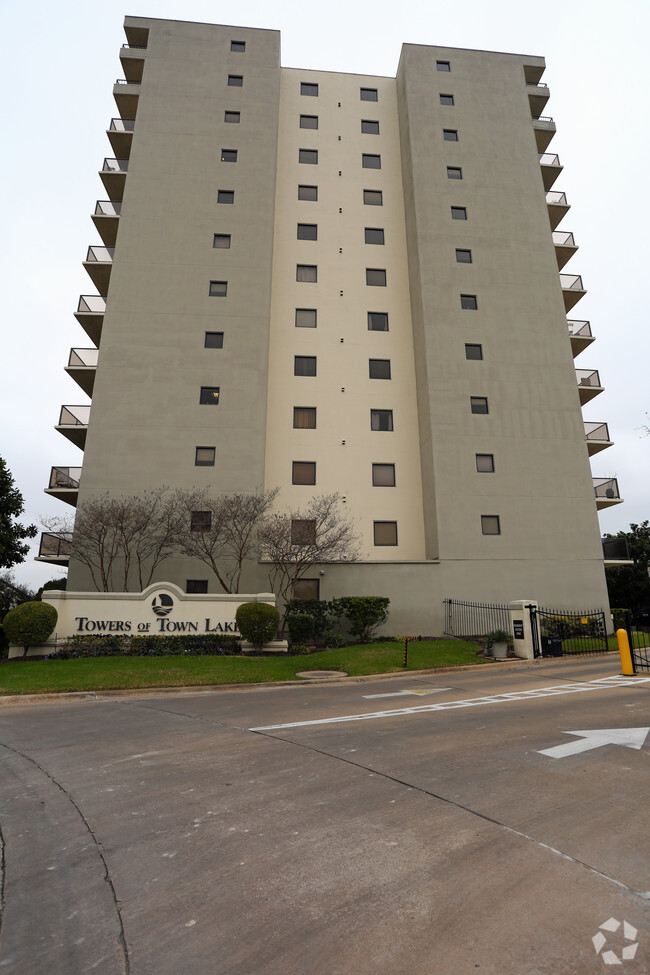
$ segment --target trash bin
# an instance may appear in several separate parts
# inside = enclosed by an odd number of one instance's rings
[[[541,640],[543,657],[561,657],[563,653],[562,639],[555,637],[542,636]]]

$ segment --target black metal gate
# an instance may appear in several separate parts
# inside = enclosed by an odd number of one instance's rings
[[[634,672],[650,671],[650,610],[633,614],[627,611],[625,619],[625,626],[628,636]]]
[[[554,610],[529,605],[534,655],[536,657],[552,657],[600,654],[609,651],[605,613],[601,610],[578,611]]]

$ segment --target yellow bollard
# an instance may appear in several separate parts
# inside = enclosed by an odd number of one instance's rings
[[[633,666],[627,631],[622,628],[616,631],[617,638],[621,662],[622,674],[625,676],[634,676],[635,672]]]

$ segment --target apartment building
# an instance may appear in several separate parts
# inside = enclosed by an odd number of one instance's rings
[[[570,209],[565,194],[554,187],[563,167],[548,147],[554,135],[542,57],[404,44],[396,78],[282,68],[277,31],[128,17],[120,57],[124,76],[113,87],[118,112],[107,131],[112,151],[99,170],[104,192],[91,217],[102,243],[90,246],[84,264],[97,293],[80,296],[76,318],[94,347],[72,349],[67,370],[92,403],[61,408],[58,430],[85,452],[82,468],[54,466],[47,492],[74,506],[97,494],[130,494],[162,484],[230,492],[280,487],[277,508],[295,510],[316,494],[340,493],[345,514],[354,519],[363,554],[359,563],[316,566],[300,593],[327,598],[344,593],[390,595],[394,631],[440,632],[444,597],[491,601],[530,598],[565,608],[608,605],[596,510],[620,501],[617,481],[592,475],[589,457],[611,444],[606,422],[580,410],[603,389],[592,361],[573,363],[594,342],[589,322],[568,318],[585,291],[579,274],[562,271],[577,249],[572,232],[555,229]],[[163,564],[157,577],[194,592],[219,590],[202,564],[180,557]],[[40,559],[69,565],[69,589],[92,589],[86,569],[67,555],[65,542],[45,534]],[[245,574],[247,591],[268,589],[266,566],[252,563]]]

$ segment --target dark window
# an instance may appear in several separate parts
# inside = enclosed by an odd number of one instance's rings
[[[316,521],[309,519],[295,519],[291,521],[291,545],[314,545],[316,542]]]
[[[377,154],[368,154],[364,153],[362,156],[362,167],[372,169],[381,169],[381,156]]]
[[[186,582],[186,594],[207,594],[208,590],[208,585],[207,580],[188,579]]]
[[[307,129],[318,129],[318,116],[312,115],[304,115],[300,114],[299,124],[300,128]]]
[[[224,121],[227,123],[240,123],[240,111],[232,111],[226,110],[224,114]]]
[[[234,191],[228,190],[218,190],[217,201],[220,204],[234,204]]]
[[[307,265],[296,265],[296,280],[299,282],[306,282],[313,283],[317,281],[317,266]]]
[[[393,521],[377,521],[373,523],[374,535],[374,542],[375,546],[395,546],[398,544],[397,537],[397,522]]]
[[[317,375],[317,356],[294,356],[294,376],[307,376],[312,377]]]
[[[436,63],[436,67],[438,71],[446,72],[450,72],[450,62],[446,61],[438,60]]]
[[[476,454],[475,456],[477,472],[494,472],[494,455],[490,454]]]
[[[449,141],[456,142],[458,141],[458,134],[457,130],[443,129],[443,137],[445,141]]]
[[[361,132],[367,134],[380,134],[379,121],[375,120],[361,120]]]
[[[445,105],[454,106],[454,98],[453,94],[443,94],[441,93],[439,97],[440,99],[440,104]]]
[[[482,345],[480,344],[469,344],[465,343],[465,351],[466,359],[471,360],[483,360]]]
[[[388,314],[383,312],[368,312],[368,329],[375,331],[389,331],[389,321]]]
[[[316,466],[315,462],[300,462],[294,461],[292,464],[292,484],[297,485],[316,485]]]
[[[393,410],[371,410],[370,413],[372,431],[393,431]]]
[[[204,348],[210,348],[219,349],[223,348],[223,342],[224,332],[215,332],[209,331],[205,333],[205,341]]]
[[[299,162],[304,164],[308,164],[315,165],[318,163],[318,150],[310,149],[299,149]]]
[[[299,223],[297,226],[297,239],[304,240],[317,240],[317,225],[313,224],[307,224]]]
[[[380,206],[383,205],[383,194],[381,190],[376,190],[364,189],[363,194],[363,201],[365,205],[376,205]]]
[[[213,234],[213,247],[216,248],[229,249],[231,245],[231,234]]]
[[[447,166],[447,177],[450,179],[462,179],[462,168],[458,167]]]
[[[237,87],[243,87],[243,76],[238,75],[234,75],[230,74],[232,75],[228,75],[228,86]]]
[[[320,593],[320,579],[303,578],[293,583],[292,595],[294,599],[301,600],[318,600]]]
[[[226,149],[221,149],[221,161],[232,162],[232,163],[237,162],[238,150]]]
[[[378,90],[375,88],[370,88],[360,87],[360,99],[365,101],[369,101],[378,102]]]
[[[384,234],[384,228],[365,228],[364,235],[365,233],[365,244],[379,244],[383,245],[385,243]]]
[[[318,186],[302,185],[298,185],[298,200],[317,201],[318,199]]]
[[[192,511],[190,529],[193,532],[199,532],[210,531],[212,523],[212,512],[208,510],[209,511]]]
[[[313,328],[317,327],[317,309],[296,308],[295,313],[295,326]]]
[[[318,84],[301,82],[300,87],[300,95],[307,96],[318,97],[319,89]]]
[[[459,263],[472,263],[472,255],[471,250],[467,249],[456,249],[456,261]]]
[[[231,40],[230,50],[233,52],[241,53],[245,52],[246,42],[244,41]]]
[[[195,466],[215,466],[216,449],[215,447],[197,446],[195,449]]]
[[[293,427],[296,429],[315,429],[317,412],[316,407],[293,407]]]
[[[385,287],[387,281],[385,269],[380,269],[366,268],[366,284],[370,286],[378,286]]]
[[[219,405],[220,387],[200,387],[200,405]]]
[[[471,295],[461,294],[460,297],[461,308],[467,310],[477,310],[477,295]]]
[[[228,281],[210,281],[209,288],[209,296],[219,297],[223,297],[227,296],[227,291]]]
[[[369,378],[373,379],[390,380],[391,378],[391,365],[390,360],[384,359],[369,359]]]
[[[451,215],[452,219],[457,220],[467,220],[467,210],[465,207],[451,206]]]
[[[481,521],[482,533],[485,535],[497,535],[501,534],[500,527],[500,517],[497,515],[481,515]]]
[[[488,401],[487,397],[474,397],[470,397],[470,402],[471,412],[474,414],[488,414]]]
[[[372,482],[373,486],[383,486],[394,487],[396,482],[395,479],[395,464],[388,464],[372,463]]]

